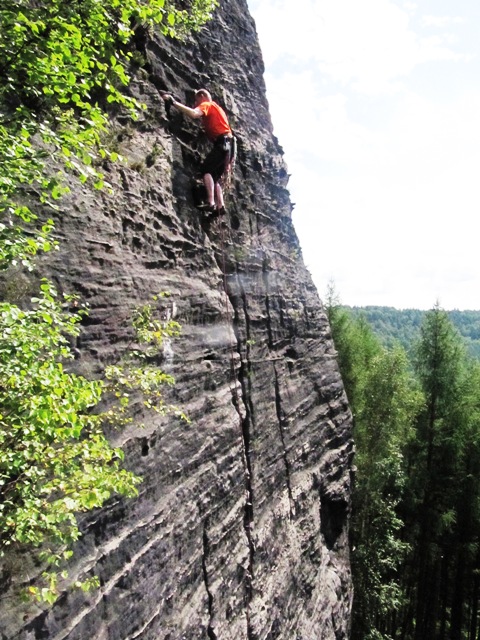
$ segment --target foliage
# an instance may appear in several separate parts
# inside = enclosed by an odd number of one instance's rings
[[[363,316],[384,346],[391,347],[398,342],[408,351],[412,350],[414,343],[420,338],[420,328],[427,311],[415,309],[396,309],[391,307],[367,306],[365,307],[344,307],[345,310],[355,318]],[[449,318],[464,340],[466,348],[470,355],[480,359],[480,311],[467,310],[463,311],[452,310],[446,312]]]
[[[480,592],[480,438],[480,364],[466,355],[465,342],[454,326],[452,312],[445,312],[438,305],[426,312],[410,310],[396,316],[392,310],[375,309],[376,332],[394,328],[397,336],[406,335],[413,324],[418,338],[415,342],[409,337],[409,358],[396,339],[380,349],[380,337],[375,337],[377,348],[372,348],[372,336],[365,327],[359,332],[359,323],[369,326],[367,315],[344,308],[330,291],[328,299],[336,304],[327,307],[342,373],[345,377],[354,418],[357,475],[353,498],[352,527],[352,564],[355,594],[353,613],[352,638],[360,640],[422,640],[426,638],[461,640],[478,637],[480,626],[479,596]]]
[[[354,499],[354,513],[352,523],[352,536],[356,549],[353,559],[353,570],[357,593],[354,610],[354,637],[370,637],[373,632],[383,637],[377,627],[379,616],[384,617],[399,609],[404,600],[399,572],[409,549],[409,543],[402,539],[403,521],[399,515],[398,507],[404,497],[407,481],[407,470],[404,454],[405,448],[413,437],[413,421],[422,405],[422,397],[411,376],[406,355],[402,348],[398,347],[390,351],[383,349],[374,357],[364,372],[363,399],[362,408],[355,422],[355,439],[358,451],[356,462],[358,471]]]
[[[437,305],[426,314],[420,333],[420,337],[414,351],[414,363],[416,372],[424,390],[428,404],[426,410],[432,412],[432,420],[442,419],[451,408],[458,394],[458,385],[461,379],[462,367],[464,359],[464,349],[459,335],[450,321],[446,312]]]
[[[332,284],[330,284],[327,294],[325,306],[331,329],[334,343],[338,353],[338,359],[344,385],[354,417],[360,409],[362,404],[362,390],[364,379],[364,372],[375,355],[381,350],[381,346],[367,322],[362,317],[355,319],[341,304]]]
[[[412,421],[421,402],[421,397],[411,378],[405,352],[399,347],[391,352],[383,348],[363,316],[356,318],[343,308],[331,284],[327,296],[326,306],[340,367],[354,417],[354,431],[357,450],[356,461],[357,473],[353,499],[351,533],[353,551],[352,568],[355,591],[352,632],[354,638],[386,638],[376,624],[379,618],[399,609],[403,600],[398,572],[409,546],[401,538],[402,521],[397,512],[406,485],[406,471],[402,448],[411,436]]]
[[[450,571],[445,559],[456,556],[458,525],[461,515],[458,508],[464,499],[461,489],[463,485],[461,467],[462,450],[471,445],[466,437],[465,425],[458,407],[467,368],[467,363],[461,338],[453,326],[446,312],[437,305],[426,313],[421,329],[420,338],[415,348],[414,367],[425,397],[425,404],[416,421],[416,440],[409,454],[412,464],[410,484],[410,512],[406,510],[416,542],[415,554],[411,559],[411,577],[414,581],[416,635],[435,636],[440,626],[434,615],[441,597],[439,589],[447,588],[432,577]],[[444,609],[444,625],[448,614]]]
[[[132,38],[141,25],[158,26],[165,35],[181,36],[200,27],[210,16],[217,0],[192,0],[178,3],[161,0],[4,0],[0,9],[0,215],[0,269],[20,261],[29,267],[33,254],[52,248],[47,235],[52,228],[52,222],[29,229],[38,217],[25,202],[36,195],[42,203],[54,207],[57,199],[68,190],[65,172],[74,172],[83,183],[89,180],[99,189],[106,184],[97,159],[117,159],[117,154],[108,150],[102,143],[102,134],[108,127],[107,105],[116,105],[125,109],[134,117],[141,105],[121,91],[129,81],[128,68],[132,55]]]
[[[156,367],[144,365],[154,342],[159,347],[165,337],[178,334],[178,325],[154,320],[149,304],[135,311],[136,338],[124,362],[106,367],[104,378],[89,380],[68,370],[68,363],[72,358],[70,340],[78,334],[82,312],[70,310],[73,300],[67,297],[62,306],[52,285],[44,280],[39,298],[33,298],[31,310],[23,310],[9,303],[0,303],[0,557],[10,548],[25,545],[42,548],[42,558],[54,566],[71,555],[70,548],[80,535],[76,514],[102,506],[113,494],[136,496],[139,477],[121,467],[123,456],[121,449],[111,447],[102,429],[106,422],[116,425],[133,421],[128,412],[131,392],[141,390],[146,407],[162,413],[173,411],[182,416],[175,408],[165,405],[160,390],[166,384],[173,384],[173,378]],[[44,573],[48,586],[30,585],[29,592],[40,599],[55,600],[59,575],[56,570]],[[113,398],[117,401],[102,412],[94,412],[100,400]]]
[[[114,493],[132,497],[140,478],[121,467],[123,452],[110,446],[103,432],[104,424],[123,425],[130,421],[130,397],[141,391],[146,407],[161,412],[178,410],[163,403],[160,388],[174,381],[154,365],[163,341],[178,334],[179,326],[167,320],[157,321],[149,304],[134,312],[135,335],[125,360],[107,367],[101,379],[89,380],[70,371],[68,364],[72,357],[70,342],[78,334],[81,315],[67,298],[63,305],[51,283],[43,281],[40,295],[25,309],[4,301],[0,307],[0,555],[22,545],[41,548],[44,561],[54,569],[44,572],[45,585],[30,584],[29,593],[40,600],[54,601],[62,576],[54,566],[71,556],[71,547],[79,535],[76,513],[101,506]],[[135,49],[136,33],[158,28],[164,35],[182,38],[203,25],[217,4],[214,0],[28,0],[3,0],[0,7],[0,270],[19,264],[31,270],[36,253],[54,248],[52,219],[45,220],[45,210],[55,210],[73,175],[99,189],[108,185],[101,170],[101,161],[118,159],[118,153],[108,148],[109,112],[122,110],[135,119],[142,105],[126,93],[130,68],[139,62]],[[76,585],[86,588],[97,583],[93,577]],[[98,401],[108,401],[110,408],[99,413]]]

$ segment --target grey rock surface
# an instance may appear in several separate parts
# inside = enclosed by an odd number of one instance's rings
[[[142,416],[147,425],[113,432],[112,439],[126,450],[126,465],[145,478],[137,500],[116,500],[86,518],[71,575],[99,575],[102,586],[93,593],[67,592],[51,607],[22,606],[3,592],[0,616],[0,637],[4,640],[198,640],[332,640],[347,639],[352,593],[349,563],[348,534],[353,446],[349,411],[324,310],[303,260],[291,217],[287,170],[273,132],[264,87],[262,58],[253,21],[243,0],[223,1],[212,22],[194,39],[180,45],[155,35],[146,46],[147,68],[136,73],[131,89],[148,107],[135,125],[120,121],[115,125],[115,141],[127,164],[105,167],[113,192],[73,187],[56,222],[61,251],[47,255],[44,264],[61,290],[80,293],[91,309],[77,345],[80,370],[92,372],[121,355],[129,339],[128,319],[133,308],[160,291],[171,292],[165,307],[182,326],[182,336],[169,344],[162,367],[177,379],[169,397],[190,417],[190,425],[174,417]],[[234,182],[226,200],[228,215],[206,226],[192,203],[191,183],[205,150],[198,124],[173,111],[169,120],[152,79],[186,103],[198,86],[206,86],[227,111],[240,143]]]

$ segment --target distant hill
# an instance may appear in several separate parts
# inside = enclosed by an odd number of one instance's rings
[[[371,326],[374,332],[386,346],[391,346],[398,341],[408,352],[419,335],[419,330],[422,323],[425,311],[413,309],[398,310],[392,307],[373,306],[359,307],[353,307],[343,306],[357,317],[363,315]],[[447,312],[456,328],[465,340],[468,351],[472,356],[480,358],[480,311],[465,311],[453,310]]]

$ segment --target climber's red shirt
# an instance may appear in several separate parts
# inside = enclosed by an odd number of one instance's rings
[[[202,111],[203,115],[202,120],[206,135],[210,140],[214,141],[219,135],[232,134],[227,117],[223,109],[219,105],[214,102],[205,101],[196,106]]]

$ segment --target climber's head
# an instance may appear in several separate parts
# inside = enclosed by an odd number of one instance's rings
[[[211,94],[205,89],[200,89],[195,92],[195,105],[197,106],[203,102],[207,101],[210,102],[212,101]]]

